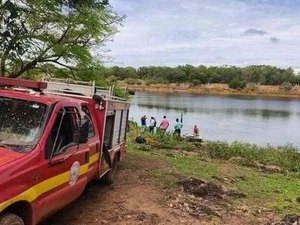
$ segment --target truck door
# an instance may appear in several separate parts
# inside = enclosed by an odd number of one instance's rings
[[[83,191],[87,182],[86,172],[87,174],[89,155],[89,148],[87,144],[78,144],[79,136],[80,116],[78,108],[74,106],[62,106],[56,108],[52,119],[50,119],[50,124],[52,120],[52,126],[48,133],[45,144],[45,163],[40,170],[41,178],[47,187],[48,191],[41,195],[39,199],[40,218],[44,218],[53,212],[63,207],[78,197]]]
[[[96,122],[95,123],[96,120],[91,113],[91,111],[87,105],[82,105],[81,108],[83,119],[88,120],[89,122],[88,136],[89,156],[89,166],[87,175],[88,179],[88,181],[92,180],[98,172],[99,168],[100,146],[100,142],[99,133],[97,127],[95,126]]]

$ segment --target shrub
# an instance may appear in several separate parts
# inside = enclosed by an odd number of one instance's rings
[[[147,79],[145,82],[146,85],[157,84],[161,84],[165,82],[163,79],[157,78],[150,78],[152,79]]]
[[[159,83],[155,80],[151,79],[147,80],[145,82],[146,85],[156,84]]]
[[[201,84],[202,83],[198,80],[195,79],[191,81],[193,86],[197,86]]]
[[[137,80],[136,79],[135,84],[140,85],[142,85],[142,81],[141,80]]]
[[[289,82],[284,82],[280,85],[280,89],[287,92],[291,90],[293,88],[293,84]]]
[[[126,90],[118,86],[115,86],[114,90],[114,94],[118,97],[124,98],[127,99],[129,95],[126,91]]]
[[[127,84],[134,85],[136,82],[136,80],[131,78],[127,78],[126,80],[125,78],[125,83]]]
[[[281,167],[289,171],[300,172],[300,153],[292,146],[288,145],[275,148],[271,146],[263,147],[259,147],[255,145],[245,143],[235,142],[231,143],[223,142],[209,142],[207,145],[207,149],[208,155],[212,158],[228,160],[235,157],[241,157],[241,164],[249,166],[254,165],[258,163],[269,165],[276,165]]]
[[[247,83],[247,88],[246,86],[247,90],[252,91],[256,91],[258,89],[259,85],[259,83],[254,83],[250,82],[252,83]]]
[[[229,86],[230,88],[235,89],[244,89],[246,86],[246,81],[244,80],[236,79],[232,79],[234,80],[230,81]]]
[[[117,77],[113,75],[112,75],[108,77],[108,81],[112,83],[118,82],[117,81]]]

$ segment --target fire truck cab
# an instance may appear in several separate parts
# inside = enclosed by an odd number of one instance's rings
[[[20,79],[2,78],[0,80],[0,212],[0,225],[35,225],[65,206],[80,196],[90,180],[101,180],[108,184],[112,184],[116,171],[118,162],[123,158],[126,151],[125,144],[129,110],[129,101],[113,96],[111,89],[107,90],[96,87],[94,82],[81,82],[69,80],[44,80],[40,82]]]

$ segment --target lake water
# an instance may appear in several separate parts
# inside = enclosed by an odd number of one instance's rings
[[[174,93],[170,94],[152,93],[136,92],[131,101],[131,109],[129,117],[140,124],[140,117],[145,114],[147,117],[147,126],[151,116],[154,116],[159,124],[163,116],[166,115],[170,122],[170,131],[174,130],[173,128],[176,118],[180,118],[181,113],[183,113],[183,125],[182,133],[191,134],[194,125],[200,126],[200,133],[206,140],[239,141],[253,143],[260,145],[265,145],[270,144],[274,146],[290,144],[300,148],[300,101],[295,99],[234,96],[223,96],[201,95],[182,94]]]

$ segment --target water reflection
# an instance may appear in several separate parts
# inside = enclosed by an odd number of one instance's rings
[[[194,95],[184,94],[169,94],[147,93],[137,92],[132,101],[130,117],[139,122],[142,115],[145,114],[149,117],[154,115],[159,123],[163,115],[167,115],[170,120],[172,127],[176,118],[183,112],[184,118],[184,124],[183,133],[191,133],[192,128],[195,124],[199,125],[205,138],[212,140],[221,140],[232,141],[236,140],[243,141],[265,145],[269,143],[273,145],[283,145],[287,143],[291,143],[300,147],[298,140],[298,124],[300,124],[300,101],[293,99],[284,99],[251,97],[227,96]]]
[[[230,108],[221,108],[223,109],[217,108],[184,108],[180,106],[165,104],[163,105],[159,104],[155,105],[154,101],[150,104],[144,103],[138,103],[138,106],[142,108],[149,109],[158,109],[173,110],[183,112],[199,112],[203,113],[226,114],[231,116],[241,114],[249,116],[258,117],[263,117],[267,118],[272,117],[289,117],[291,114],[291,112],[282,110],[259,109],[252,109]],[[300,113],[297,113],[298,116],[300,116]]]

